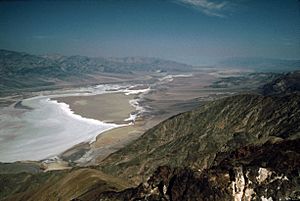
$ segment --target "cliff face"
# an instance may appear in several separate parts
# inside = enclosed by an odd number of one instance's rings
[[[103,161],[99,168],[103,171],[110,174],[130,180],[136,183],[145,182],[158,166],[166,165],[172,167],[187,167],[196,171],[201,171],[212,166],[218,152],[229,152],[244,146],[262,144],[269,140],[278,140],[287,139],[297,136],[300,131],[300,94],[291,94],[284,96],[278,96],[266,97],[258,95],[239,95],[212,102],[204,106],[192,111],[178,115],[166,121],[151,129],[138,139],[124,148],[114,153]]]
[[[245,146],[230,152],[218,153],[211,167],[201,172],[195,171],[188,168],[171,168],[167,166],[162,166],[158,168],[146,183],[140,185],[136,188],[129,189],[119,192],[108,191],[100,194],[95,200],[108,200],[112,201],[131,200],[170,200],[174,201],[215,200],[276,200],[299,200],[300,196],[299,185],[300,150],[299,146],[300,140],[281,140],[278,142],[268,142],[259,146]],[[76,199],[81,201],[85,197]]]

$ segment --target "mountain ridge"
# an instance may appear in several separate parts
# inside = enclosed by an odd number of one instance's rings
[[[0,50],[0,93],[21,91],[28,88],[40,87],[55,86],[59,83],[82,83],[101,82],[101,78],[100,80],[94,77],[106,75],[110,77],[126,76],[127,75],[132,76],[136,73],[145,72],[167,71],[174,72],[181,72],[194,69],[192,66],[172,61],[155,58],[150,58],[142,57],[136,58],[132,57],[124,58],[111,58],[95,57],[79,56],[47,55],[41,56],[20,52],[4,50]]]
[[[300,119],[300,95],[297,93],[284,96],[265,96],[250,94],[238,95],[211,102],[192,111],[177,115],[149,130],[141,137],[124,148],[112,154],[100,164],[100,169],[107,173],[126,178],[131,178],[134,182],[139,183],[145,181],[151,174],[156,166],[165,165],[173,167],[179,166],[183,164],[195,170],[209,168],[216,154],[221,151],[228,151],[234,148],[252,143],[262,143],[272,138],[287,138],[300,131],[300,124],[296,121]],[[289,116],[290,113],[296,116]]]
[[[168,166],[160,166],[145,183],[141,184],[135,188],[129,188],[120,192],[112,191],[103,192],[97,195],[93,201],[147,200],[147,201],[166,200],[178,201],[213,200],[227,201],[228,200],[299,200],[299,194],[298,187],[299,185],[297,171],[299,170],[300,160],[299,139],[285,140],[273,142],[269,141],[261,145],[244,146],[231,152],[226,152],[218,153],[213,165],[200,173],[191,169],[186,167],[180,168],[172,168]],[[85,201],[85,194],[72,201]]]

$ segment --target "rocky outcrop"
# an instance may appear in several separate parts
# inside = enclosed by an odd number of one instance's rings
[[[284,140],[277,142],[267,142],[260,146],[246,146],[235,150],[231,152],[226,152],[218,154],[213,163],[213,166],[201,172],[195,171],[188,168],[171,168],[167,166],[162,166],[158,168],[146,183],[141,184],[137,187],[124,190],[120,192],[109,191],[100,194],[95,200],[103,201],[140,200],[156,200],[177,201],[214,200],[223,201],[232,200],[236,201],[245,200],[300,200],[299,180],[300,156],[299,139],[297,140]]]

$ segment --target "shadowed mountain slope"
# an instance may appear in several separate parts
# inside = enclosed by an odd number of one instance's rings
[[[188,167],[194,170],[203,170],[211,166],[218,152],[230,151],[243,146],[251,144],[260,144],[272,139],[286,139],[299,134],[300,130],[300,94],[293,94],[281,97],[277,96],[267,97],[256,95],[245,94],[222,99],[207,104],[192,111],[175,116],[165,121],[148,131],[141,137],[124,148],[114,153],[104,160],[100,165],[100,169],[107,173],[131,180],[136,183],[144,181],[151,175],[158,166],[167,165],[171,167]]]
[[[189,168],[171,168],[167,166],[162,166],[158,168],[146,183],[142,184],[135,188],[130,188],[120,192],[110,191],[101,193],[94,197],[91,201],[113,201],[136,200],[159,201],[157,200],[174,201],[196,201],[213,200],[217,201],[240,200],[299,200],[300,196],[299,185],[300,150],[299,145],[300,141],[298,140],[281,140],[274,142],[269,141],[262,145],[250,146],[241,147],[231,152],[224,152],[217,154],[212,166],[200,173]],[[81,201],[85,200],[85,195],[74,200]]]
[[[263,86],[261,90],[264,95],[284,94],[294,92],[300,92],[300,71],[295,71],[282,76]]]
[[[110,191],[114,190],[119,191],[131,186],[127,182],[103,173],[97,170],[86,168],[82,168],[80,169],[74,169],[70,171],[57,171],[35,174],[22,173],[20,174],[5,174],[0,176],[0,182],[1,186],[0,194],[0,198],[6,198],[3,200],[12,201],[22,200],[31,201],[65,201],[70,200],[84,194],[88,194],[85,198],[94,197],[94,191],[96,188],[96,192]]]

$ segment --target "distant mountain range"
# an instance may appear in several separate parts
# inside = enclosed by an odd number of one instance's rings
[[[300,60],[291,60],[277,59],[269,58],[249,57],[234,57],[236,58],[231,58],[225,59],[221,61],[216,66],[227,67],[240,68],[251,69],[260,72],[288,72],[298,70],[300,70]]]
[[[95,76],[104,74],[123,75],[130,75],[141,72],[147,73],[156,72],[186,72],[196,69],[196,67],[189,65],[173,61],[156,58],[142,57],[109,58],[97,57],[75,56],[65,56],[56,54],[42,55],[33,55],[28,53],[5,50],[0,50],[0,96],[12,92],[24,91],[24,89],[40,88],[44,88],[56,86],[58,82],[79,83],[96,81]],[[285,72],[300,69],[300,60],[288,60],[257,58],[232,58],[221,61],[217,66],[221,67],[242,68],[250,69],[263,72]]]
[[[0,50],[0,91],[15,90],[39,86],[48,86],[55,85],[55,82],[60,81],[70,81],[75,80],[74,82],[78,81],[78,79],[89,80],[92,76],[105,73],[114,74],[131,74],[135,72],[173,71],[180,72],[191,70],[192,66],[172,61],[155,58],[139,57],[113,58],[104,58],[100,57],[94,58],[83,56],[46,55],[40,56],[19,52],[4,50]]]
[[[0,60],[1,66],[0,73],[8,75],[28,75],[26,74],[37,75],[60,76],[75,75],[79,73],[85,74],[86,73],[102,72],[109,73],[132,73],[132,71],[153,71],[157,70],[184,71],[192,67],[191,66],[184,64],[172,61],[155,58],[145,57],[136,57],[114,58],[93,57],[79,56],[44,55],[42,56],[34,55],[21,52],[10,51],[4,50],[0,50]]]

